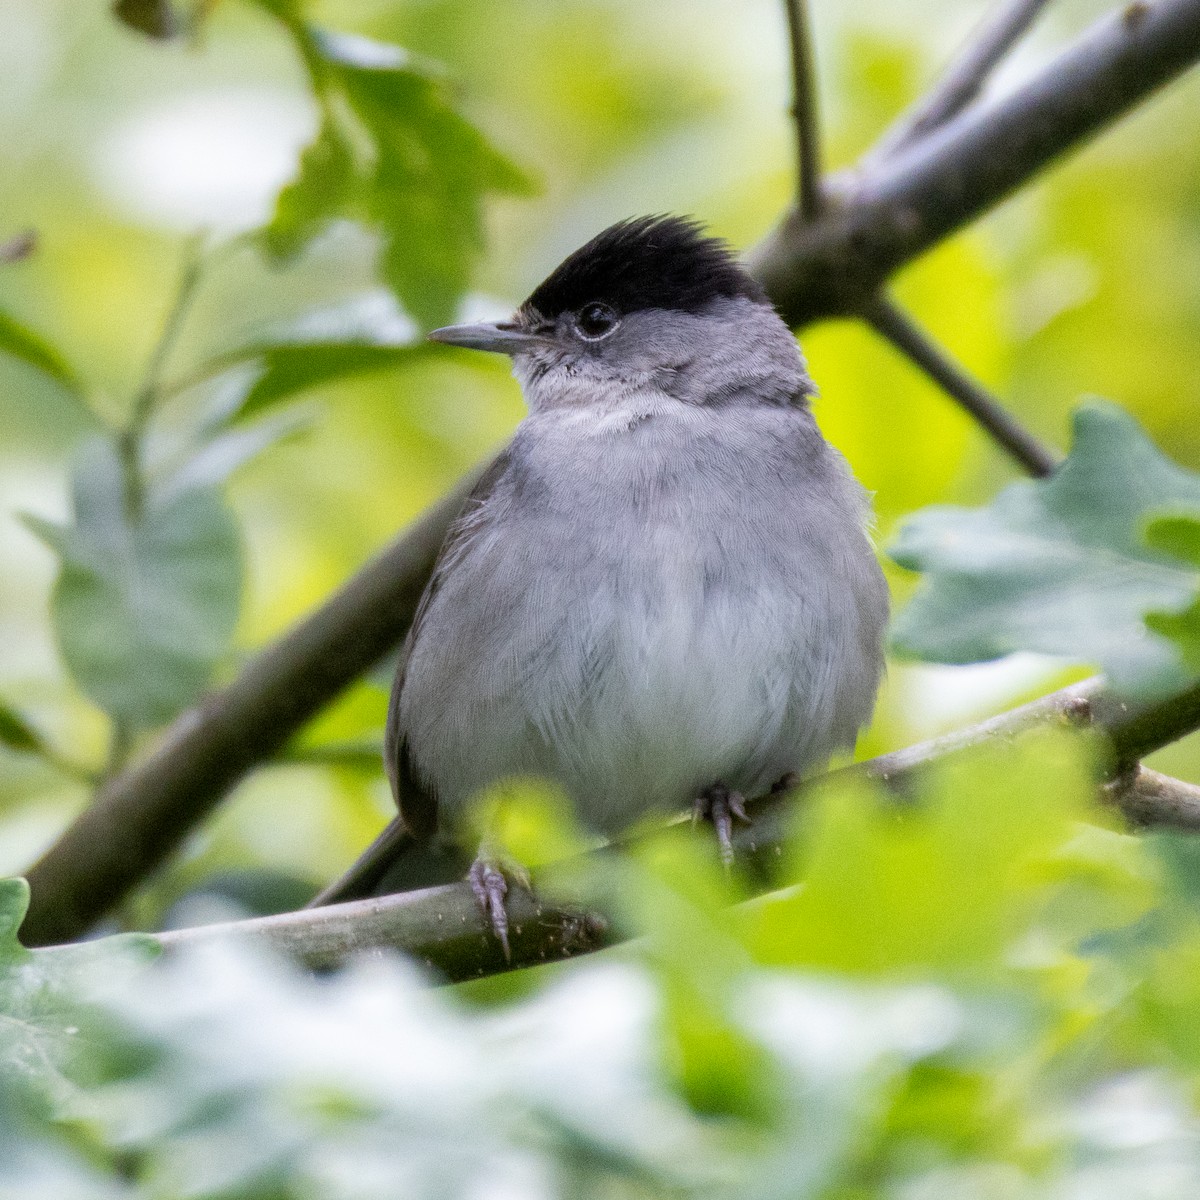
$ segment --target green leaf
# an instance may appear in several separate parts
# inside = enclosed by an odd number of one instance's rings
[[[92,1059],[84,1074],[99,1066],[99,1056],[82,1035],[87,1013],[74,1001],[85,983],[93,993],[118,984],[159,951],[152,939],[139,935],[113,937],[94,942],[33,952],[20,944],[17,934],[29,905],[29,886],[23,878],[0,879],[0,1077],[14,1074],[61,1108],[75,1095],[75,1084],[68,1077],[68,1065],[75,1061],[80,1043]]]
[[[858,973],[944,972],[985,977],[1001,972],[1009,948],[1024,935],[1049,902],[1048,880],[1062,872],[1061,858],[1087,809],[1092,787],[1086,751],[1075,737],[1038,734],[1001,747],[988,747],[944,761],[932,770],[915,805],[902,809],[865,782],[831,780],[797,839],[788,878],[803,882],[801,888],[771,897],[749,913],[749,937],[758,961]],[[1098,907],[1086,897],[1078,902],[1085,915]]]
[[[964,663],[993,659],[1017,650],[1035,651],[1100,665],[1116,686],[1130,693],[1157,694],[1183,686],[1191,675],[1172,643],[1145,628],[1144,615],[1151,610],[1177,610],[1193,598],[1200,578],[1194,569],[1142,540],[1147,519],[1168,509],[1200,509],[1200,476],[1184,470],[1159,453],[1128,414],[1114,405],[1093,403],[1076,411],[1074,447],[1065,463],[1048,480],[1017,483],[1004,490],[990,506],[973,510],[945,507],[925,509],[910,520],[889,552],[899,564],[926,575],[916,595],[893,625],[893,643],[902,653],[935,662]]]
[[[276,257],[287,258],[302,250],[335,218],[352,219],[379,230],[382,240],[382,267],[385,280],[422,326],[429,327],[452,319],[469,279],[472,263],[483,247],[483,201],[488,192],[527,193],[529,181],[456,111],[439,72],[393,45],[318,29],[298,21],[290,6],[268,5],[293,32],[323,105],[323,121],[316,139],[303,154],[298,177],[283,190],[264,236],[267,247]]]
[[[4,312],[0,312],[0,351],[15,357],[53,379],[73,392],[79,393],[82,389],[78,377],[57,350],[39,335]]]
[[[66,528],[28,520],[63,558],[52,601],[52,613],[63,658],[82,690],[122,725],[135,730],[163,724],[196,699],[208,683],[214,663],[227,651],[238,615],[241,590],[241,550],[236,524],[218,492],[201,486],[158,500],[151,496],[136,518],[127,513],[123,473],[118,453],[110,442],[95,438],[84,445],[73,471],[74,523]]]
[[[316,309],[219,355],[199,370],[198,377],[208,378],[236,367],[251,367],[240,396],[225,412],[222,423],[234,422],[261,415],[263,411],[310,389],[335,380],[413,363],[430,354],[432,349],[416,335],[414,324],[397,306],[391,294],[382,290],[358,296],[335,306]]]

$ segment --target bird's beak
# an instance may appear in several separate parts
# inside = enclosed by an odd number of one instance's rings
[[[514,323],[476,323],[442,327],[427,334],[429,340],[455,346],[497,352],[510,355],[519,353],[543,342],[544,338],[525,329]]]

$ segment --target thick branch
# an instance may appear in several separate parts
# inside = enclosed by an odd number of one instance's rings
[[[852,315],[862,310],[892,272],[999,202],[1056,158],[1093,135],[1200,58],[1200,0],[1136,1],[1097,23],[1044,70],[1008,96],[989,105],[972,106],[904,152],[859,173],[851,171],[828,181],[825,194],[842,196],[818,222],[805,223],[792,213],[754,253],[751,264],[784,317],[795,326],[832,314]]]
[[[993,398],[984,387],[964,370],[891,300],[880,295],[864,312],[864,319],[883,337],[921,368],[953,398],[1022,466],[1033,476],[1043,477],[1053,473],[1058,459]]]
[[[862,311],[889,273],[994,204],[1056,157],[1126,111],[1200,57],[1200,0],[1161,0],[1151,6],[1136,0],[1120,14],[1099,23],[1047,70],[991,108],[971,108],[911,149],[857,178],[841,177],[842,203],[808,226],[789,218],[754,254],[752,267],[783,314],[797,326],[821,317]],[[77,936],[159,863],[250,769],[269,758],[302,725],[402,637],[432,565],[435,550],[465,491],[465,485],[432,510],[408,539],[403,539],[351,581],[308,621],[259,656],[233,685],[175,722],[152,757],[107,783],[95,800],[30,872],[33,896],[27,931],[39,943]]]
[[[264,939],[314,969],[328,969],[357,954],[395,948],[414,956],[453,982],[579,955],[611,944],[619,938],[606,919],[574,905],[536,899],[519,888],[509,891],[513,959],[506,963],[467,882],[281,915],[154,935],[166,949],[215,937],[235,936]],[[1093,727],[1107,736],[1114,750],[1109,769],[1115,778],[1105,794],[1134,824],[1200,828],[1200,788],[1142,769],[1131,771],[1122,767],[1131,754],[1142,754],[1186,732],[1177,714],[1187,710],[1200,723],[1200,689],[1166,703],[1133,712],[1092,679],[959,732],[846,768],[836,774],[867,774],[883,782],[900,797],[908,795],[914,775],[938,760],[988,744],[1005,743],[1039,726]],[[750,868],[761,867],[762,887],[769,887],[771,865],[793,826],[792,813],[820,779],[809,781],[788,795],[763,797],[753,805],[753,824],[735,828],[734,840],[739,862]],[[534,876],[539,892],[549,896],[565,894],[561,881],[574,875],[568,863],[566,871],[550,867]],[[672,836],[670,827],[649,837]]]
[[[897,120],[869,152],[869,160],[875,161],[906,148],[934,129],[950,120],[977,98],[988,78],[1013,45],[1031,25],[1047,0],[1010,0],[1007,4],[995,6],[970,38],[960,55],[955,59],[930,90]]]
[[[90,804],[28,874],[32,895],[24,930],[33,943],[50,943],[77,937],[170,854],[239,779],[276,751],[335,696],[391,650],[410,623],[444,535],[477,476],[465,479],[319,609],[250,662],[235,682],[177,720],[150,756],[103,785]]]

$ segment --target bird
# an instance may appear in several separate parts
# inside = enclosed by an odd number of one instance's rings
[[[870,497],[817,427],[810,402],[816,390],[795,337],[730,247],[691,217],[657,215],[620,220],[568,256],[505,322],[453,325],[428,334],[433,342],[508,355],[529,411],[508,445],[485,471],[449,531],[400,654],[387,717],[384,760],[399,814],[349,871],[312,901],[317,905],[447,881],[428,865],[457,834],[474,796],[512,776],[546,779],[563,790],[583,827],[610,838],[649,814],[692,812],[712,820],[724,862],[732,860],[732,823],[749,819],[743,799],[824,766],[836,751],[850,750],[871,716],[883,669],[889,594],[872,545]],[[469,869],[472,888],[507,956],[506,875],[485,846]],[[466,858],[444,851],[459,873]]]

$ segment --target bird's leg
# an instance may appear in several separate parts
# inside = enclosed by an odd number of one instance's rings
[[[510,880],[527,890],[531,890],[531,881],[527,870],[512,860],[504,858],[485,842],[471,866],[467,877],[482,914],[489,923],[502,948],[506,962],[512,962],[509,938],[509,923],[506,900]]]
[[[702,818],[711,821],[716,832],[722,862],[727,868],[732,864],[734,856],[732,833],[734,819],[749,824],[750,819],[745,810],[744,798],[737,792],[731,790],[725,784],[718,782],[709,787],[693,803],[693,825]]]

